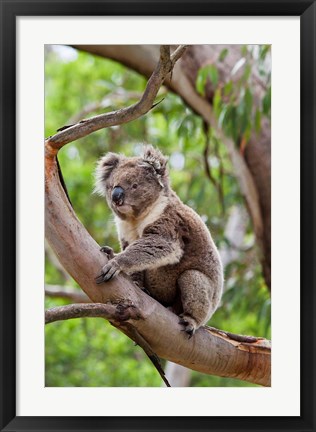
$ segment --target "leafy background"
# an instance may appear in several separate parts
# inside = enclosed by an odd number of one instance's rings
[[[246,215],[242,245],[236,249],[226,236],[225,229],[232,213],[236,208],[243,209],[245,205],[225,147],[214,133],[205,130],[202,120],[185,106],[181,99],[163,87],[160,91],[157,100],[164,100],[145,116],[131,123],[101,130],[66,146],[59,153],[59,161],[75,212],[88,231],[100,245],[107,244],[120,251],[112,216],[103,199],[93,193],[95,164],[99,157],[110,150],[128,155],[140,154],[143,143],[151,143],[168,155],[172,186],[182,200],[200,214],[210,230],[219,249],[232,248],[239,256],[225,268],[225,290],[220,307],[211,320],[210,325],[232,332],[271,338],[270,314],[271,304],[269,292],[262,277],[252,225]],[[161,386],[161,379],[141,349],[103,319],[78,319],[50,324],[45,329],[46,386]],[[147,82],[143,77],[117,63],[63,46],[45,46],[45,136],[53,135],[59,127],[96,114],[124,107],[138,100]],[[210,81],[215,88],[214,109],[220,125],[236,142],[241,136],[241,152],[253,130],[259,132],[263,116],[270,118],[271,93],[269,60],[270,46],[241,46],[240,58],[234,67],[231,80],[219,86],[216,62],[199,70],[196,82],[197,91],[203,94],[206,84]],[[73,280],[60,270],[47,245],[45,284],[80,289]],[[191,386],[252,386],[246,382],[206,375],[192,371]],[[251,86],[251,71],[255,66],[266,84],[266,90],[261,107],[254,110]],[[65,299],[46,296],[45,307],[48,308],[68,303]],[[242,66],[244,71],[238,81],[233,80],[234,73]],[[228,49],[223,49],[217,61],[224,61]],[[210,175],[206,173],[205,159]]]

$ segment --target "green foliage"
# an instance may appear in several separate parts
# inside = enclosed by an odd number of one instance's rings
[[[237,61],[232,70],[229,78],[226,77],[226,81],[222,82],[219,79],[219,73],[220,63],[225,59],[228,54],[228,49],[226,48],[221,51],[218,60],[218,65],[208,65],[200,69],[197,76],[196,87],[197,91],[204,96],[207,80],[210,79],[214,89],[213,103],[214,111],[218,120],[219,126],[224,129],[225,133],[232,138],[237,145],[242,147],[248,143],[253,132],[260,133],[262,116],[267,116],[270,120],[271,112],[271,84],[270,67],[267,61],[267,57],[271,49],[270,45],[265,45],[257,46],[243,46],[241,49],[241,56]],[[266,90],[260,101],[254,100],[254,87],[261,80],[261,85],[266,87]]]
[[[243,199],[226,148],[215,134],[211,133],[207,144],[203,121],[185,106],[180,98],[162,89],[157,100],[164,97],[164,101],[146,115],[131,123],[99,131],[66,146],[59,153],[59,159],[63,174],[75,212],[94,239],[101,245],[109,245],[119,252],[119,246],[112,215],[103,199],[93,193],[93,174],[96,162],[101,155],[109,151],[121,152],[127,155],[139,154],[143,143],[149,142],[158,147],[169,156],[171,183],[181,199],[199,213],[208,226],[218,247],[228,244],[224,232],[230,210],[235,205],[243,205]],[[161,379],[141,349],[133,344],[129,339],[102,319],[78,319],[50,324],[45,328],[46,362],[46,386],[161,386]],[[144,78],[119,64],[84,53],[72,51],[72,58],[61,57],[61,47],[47,52],[45,67],[45,112],[46,116],[45,131],[46,136],[54,134],[59,127],[71,123],[73,117],[84,110],[83,118],[122,107],[135,102],[135,93],[142,93],[147,82]],[[240,252],[238,260],[230,264],[225,272],[226,289],[221,306],[212,319],[210,325],[236,333],[251,334],[270,338],[270,298],[263,281],[254,246]],[[266,109],[259,107],[254,111],[250,72],[245,70],[237,84],[231,80],[221,85],[218,65],[224,61],[229,52],[225,48],[219,56],[217,65],[206,66],[199,74],[199,91],[203,93],[205,84],[209,81],[215,89],[213,103],[216,114],[225,131],[236,139],[242,134],[247,135],[254,129],[259,134],[262,117],[268,115],[269,99],[265,103]],[[193,373],[192,386],[249,386],[245,382]],[[63,285],[66,281],[47,258],[45,283]],[[222,203],[217,189],[205,174],[207,164],[224,197]],[[64,304],[62,300],[46,299],[46,308]],[[89,112],[89,106],[101,101],[103,107]],[[260,49],[260,62],[265,60],[269,49]],[[252,227],[249,223],[247,238],[253,241]],[[250,56],[249,49],[244,49],[242,56]],[[209,147],[208,158],[204,157],[205,146]]]
[[[267,116],[270,116],[271,114],[271,86],[270,86],[267,91],[263,99],[262,104],[262,109],[263,113]]]
[[[224,48],[220,53],[219,57],[218,58],[219,62],[223,62],[225,59],[229,52],[227,48]]]
[[[199,70],[197,77],[196,86],[197,90],[200,94],[204,96],[205,88],[208,78],[215,87],[217,86],[219,77],[217,67],[213,65],[208,65],[203,67]]]

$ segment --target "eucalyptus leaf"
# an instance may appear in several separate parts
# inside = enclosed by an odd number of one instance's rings
[[[228,50],[227,48],[224,48],[220,53],[218,60],[221,62],[223,62],[226,57],[227,56],[229,51]]]
[[[257,108],[255,115],[255,129],[257,134],[259,134],[261,129],[261,111],[258,109]]]
[[[236,74],[239,70],[244,65],[246,61],[246,59],[247,58],[243,57],[237,61],[232,70],[231,73],[232,76]]]

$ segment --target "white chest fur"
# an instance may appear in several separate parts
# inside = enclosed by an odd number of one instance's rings
[[[168,198],[162,195],[150,208],[143,217],[136,220],[129,221],[127,220],[123,220],[116,216],[115,221],[118,233],[120,239],[126,241],[130,244],[141,237],[146,226],[147,226],[153,223],[160,217],[164,210],[168,202]]]

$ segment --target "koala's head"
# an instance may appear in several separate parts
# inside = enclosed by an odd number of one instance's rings
[[[95,191],[105,197],[111,209],[122,219],[136,219],[140,217],[164,194],[168,193],[169,185],[167,167],[167,158],[158,150],[147,144],[144,148],[143,155],[138,157],[126,157],[122,155],[114,153],[108,153],[99,160],[96,170],[96,182]]]

